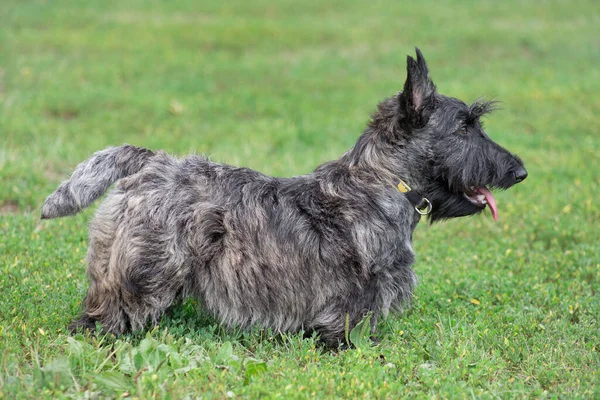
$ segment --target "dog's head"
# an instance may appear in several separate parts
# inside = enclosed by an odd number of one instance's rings
[[[490,190],[497,189],[507,189],[526,178],[527,172],[521,160],[496,143],[485,133],[480,118],[494,109],[494,102],[477,101],[470,106],[458,99],[439,94],[429,76],[427,65],[420,51],[416,49],[417,56],[416,60],[409,56],[407,60],[407,77],[403,91],[397,96],[398,112],[398,127],[404,137],[406,149],[403,153],[415,153],[419,155],[411,161],[409,168],[413,168],[417,173],[411,172],[411,176],[421,180],[418,184],[422,191],[421,195],[429,199],[432,204],[432,210],[430,216],[432,221],[475,214],[481,212],[488,206],[496,220],[497,212],[496,202]]]

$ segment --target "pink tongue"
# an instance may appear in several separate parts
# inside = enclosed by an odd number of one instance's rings
[[[484,195],[493,217],[496,222],[498,219],[498,214],[496,202],[494,197],[490,191],[486,188],[485,187],[481,187],[477,189],[479,193]]]

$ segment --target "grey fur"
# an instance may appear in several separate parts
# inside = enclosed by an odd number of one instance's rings
[[[417,60],[408,57],[408,75],[403,91],[381,103],[371,122],[354,147],[337,160],[326,163],[307,175],[290,178],[273,178],[252,170],[214,163],[199,155],[181,159],[129,145],[102,150],[78,166],[71,177],[47,198],[42,210],[42,219],[74,214],[93,202],[114,182],[119,182],[98,209],[89,231],[88,271],[90,286],[84,302],[82,317],[73,324],[72,329],[93,327],[98,320],[105,330],[116,334],[144,328],[148,323],[156,324],[164,311],[179,297],[194,296],[225,325],[247,327],[256,324],[279,331],[317,331],[326,343],[333,346],[343,340],[347,315],[352,328],[369,311],[376,317],[401,309],[409,302],[417,279],[411,267],[414,261],[412,233],[420,217],[405,196],[393,187],[399,176],[433,203],[432,220],[474,214],[484,209],[465,200],[463,192],[473,185],[507,188],[517,182],[515,171],[524,171],[521,161],[489,139],[482,130],[478,118],[491,107],[481,102],[469,107],[459,100],[439,95],[429,77],[425,61],[417,48]],[[465,126],[471,136],[455,132]]]

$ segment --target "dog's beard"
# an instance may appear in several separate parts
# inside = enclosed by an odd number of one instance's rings
[[[432,210],[430,216],[431,223],[441,220],[472,215],[480,213],[486,208],[486,205],[481,203],[478,204],[468,199],[464,192],[455,193],[448,190],[448,188],[440,185],[429,189],[425,195],[428,198],[432,205]]]

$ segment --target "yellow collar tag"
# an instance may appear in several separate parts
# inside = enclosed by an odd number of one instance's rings
[[[402,193],[406,193],[411,191],[411,189],[404,181],[400,180],[399,179],[399,183],[397,185],[397,189]]]

